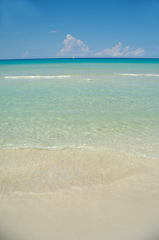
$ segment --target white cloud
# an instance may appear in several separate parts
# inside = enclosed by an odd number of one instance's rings
[[[22,56],[22,58],[27,58],[28,54],[28,51],[26,51]]]
[[[50,32],[52,33],[56,33],[58,31],[54,30],[52,31]]]
[[[121,56],[120,49],[121,51],[121,47],[122,45],[120,41],[117,45],[114,46],[116,47],[111,48],[113,49],[107,48],[101,52],[97,52],[96,55],[99,56],[107,55],[116,56]]]
[[[144,49],[140,48],[138,49],[137,49],[133,52],[131,53],[135,56],[142,56],[142,54],[144,51]]]
[[[144,49],[140,48],[135,50],[136,51],[130,51],[130,47],[128,46],[125,47],[123,51],[121,51],[122,47],[122,43],[120,42],[116,45],[114,45],[116,46],[110,49],[111,48],[107,48],[101,52],[98,52],[94,55],[101,57],[99,56],[104,56],[109,55],[114,57],[127,56],[142,56],[143,52],[144,54]]]
[[[71,55],[80,56],[85,56],[89,51],[89,47],[82,41],[78,39],[78,40],[74,37],[69,34],[67,34],[66,38],[62,43],[65,45],[57,55],[58,56],[73,56]]]

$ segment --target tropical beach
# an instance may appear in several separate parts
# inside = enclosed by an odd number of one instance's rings
[[[41,0],[0,0],[0,7],[0,240],[159,240],[159,33],[158,29],[159,17],[159,0],[134,1],[110,0],[89,1],[85,0],[76,1],[68,0],[51,1]]]
[[[158,59],[37,59],[33,60],[8,60],[0,61],[0,100],[1,104],[0,129],[1,134],[0,143],[0,210],[1,215],[0,224],[0,233],[1,239],[61,239],[111,239],[115,240],[126,239],[156,239],[159,235],[158,227],[159,223],[159,193],[158,189],[159,183],[159,144],[158,140],[159,122],[158,102],[159,94],[158,82],[159,76]]]
[[[158,190],[159,180],[158,174],[159,168],[158,160],[142,158],[132,157],[124,159],[124,155],[120,155],[115,153],[98,153],[98,157],[99,162],[86,162],[93,159],[97,155],[92,151],[88,153],[84,152],[81,154],[79,149],[69,153],[69,162],[65,162],[68,152],[64,150],[60,153],[46,150],[1,150],[1,159],[5,160],[5,171],[9,172],[3,180],[11,192],[15,185],[18,190],[0,198],[0,208],[1,216],[0,225],[1,239],[96,239],[134,239],[138,238],[143,239],[158,239],[158,233],[159,215],[158,206],[159,194]],[[54,158],[57,163],[52,163]],[[35,166],[33,162],[38,161]],[[77,168],[79,172],[77,177]],[[52,188],[56,189],[55,192]]]

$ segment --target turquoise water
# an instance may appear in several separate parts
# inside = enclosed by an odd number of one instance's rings
[[[69,147],[98,147],[116,149],[138,153],[150,157],[159,158],[159,152],[159,59],[43,59],[39,60],[8,60],[0,61],[0,148],[35,148],[58,149]]]

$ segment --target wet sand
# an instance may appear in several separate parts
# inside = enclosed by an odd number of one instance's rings
[[[59,151],[31,150],[27,149],[21,150],[0,150],[0,168],[1,174],[0,183],[1,187],[0,208],[0,239],[5,240],[23,240],[36,239],[41,240],[46,239],[50,240],[55,239],[63,240],[67,239],[92,240],[99,239],[103,240],[107,239],[116,240],[157,240],[159,236],[159,160],[108,150],[98,149],[66,149]]]

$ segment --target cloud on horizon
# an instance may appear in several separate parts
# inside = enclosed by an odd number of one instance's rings
[[[126,46],[123,50],[122,45],[122,44],[120,41],[118,44],[111,48],[107,48],[100,52],[94,53],[95,54],[90,54],[89,48],[84,42],[79,39],[77,39],[69,34],[67,34],[67,35],[63,42],[61,42],[65,45],[61,50],[61,51],[57,53],[57,56],[64,56],[62,57],[69,56],[76,56],[83,57],[87,55],[91,56],[100,57],[110,56],[113,57],[141,57],[145,51],[144,49],[140,48],[139,48],[135,50],[130,50],[130,46]]]
[[[57,52],[57,56],[73,56],[71,55],[78,56],[84,56],[89,52],[89,48],[84,42],[80,40],[75,38],[76,37],[71,36],[71,34],[67,34],[66,39],[65,38],[63,42],[62,42],[65,46],[65,48],[64,46],[58,54]]]
[[[99,57],[103,56],[107,56],[108,55],[114,57],[120,57],[124,56],[122,57],[133,56],[142,56],[142,55],[145,51],[144,49],[140,48],[133,51],[130,51],[130,46],[126,46],[122,52],[122,43],[120,42],[112,48],[107,48],[100,52],[97,52],[95,55]]]
[[[28,56],[28,51],[26,51],[22,56],[22,58],[27,58]]]
[[[134,50],[136,51],[130,52],[130,53],[135,56],[142,56],[142,54],[146,51],[144,49],[140,48],[138,49]]]
[[[98,52],[94,55],[101,57],[99,56],[104,56],[108,55],[114,57],[121,57],[136,56],[142,56],[142,55],[145,51],[144,49],[140,48],[139,48],[134,51],[130,51],[130,46],[125,47],[123,51],[122,50],[122,43],[120,42],[116,45],[114,46],[116,47],[111,48],[107,48],[102,51],[103,52]]]

